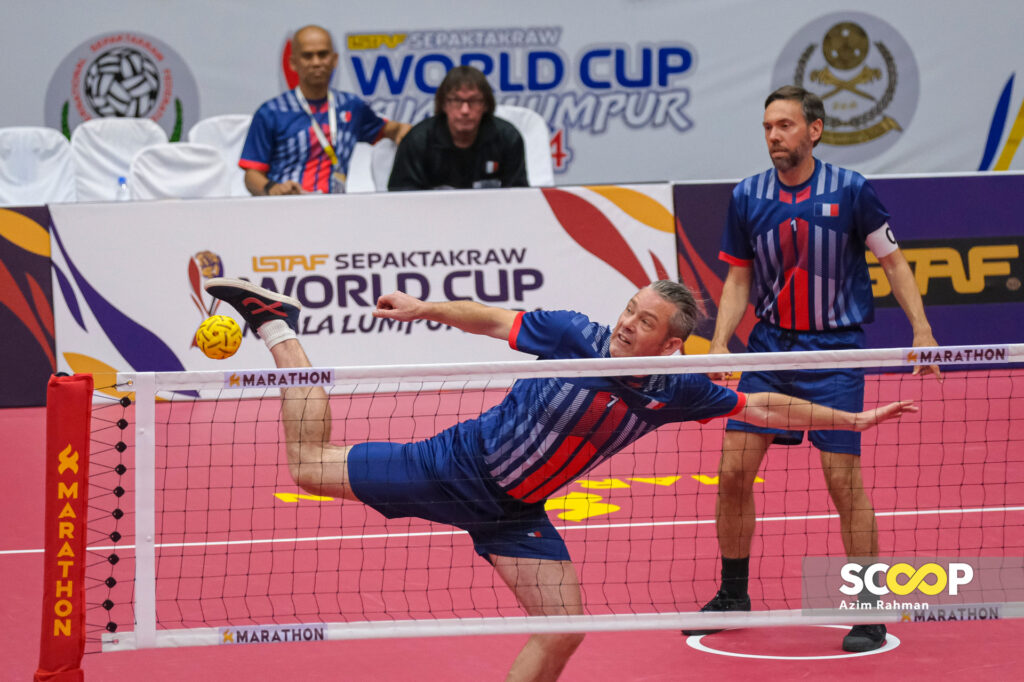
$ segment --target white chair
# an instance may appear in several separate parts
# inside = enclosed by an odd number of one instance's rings
[[[187,136],[189,142],[209,145],[219,150],[228,168],[228,173],[231,178],[231,196],[250,196],[244,184],[245,172],[238,164],[252,118],[250,114],[226,114],[204,118],[192,126]]]
[[[554,186],[554,175],[550,147],[550,131],[543,117],[535,111],[525,107],[501,104],[496,106],[494,115],[509,122],[516,127],[523,139],[525,148],[528,184],[532,186]]]
[[[142,148],[156,144],[167,143],[167,136],[163,129],[151,119],[141,118],[101,118],[85,121],[77,126],[72,134],[71,145],[76,177],[77,201],[116,201],[119,188],[119,177],[128,177],[130,164],[135,154]]]
[[[349,162],[345,189],[346,193],[371,193],[377,191],[386,191],[386,180],[383,190],[377,187],[371,171],[371,163],[375,145],[360,142],[355,144]],[[384,141],[383,139],[378,145]]]
[[[59,131],[44,127],[9,127],[0,129],[0,205],[40,205],[52,202],[74,202],[76,198],[75,176],[70,143]]]
[[[397,149],[397,145],[390,138],[382,138],[371,149],[370,169],[374,185],[378,192],[386,192]]]
[[[219,150],[209,145],[188,142],[151,145],[138,151],[131,161],[128,177],[128,187],[132,199],[147,199],[225,197],[231,194],[231,181],[227,166]]]

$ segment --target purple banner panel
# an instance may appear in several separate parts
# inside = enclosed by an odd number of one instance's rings
[[[1024,221],[1024,174],[986,174],[965,176],[879,178],[871,181],[891,215],[892,229],[914,271],[936,339],[941,345],[963,345],[1024,342]],[[679,184],[674,187],[679,272],[681,277],[705,298],[708,315],[713,319],[697,332],[710,338],[717,303],[728,268],[718,257],[733,182],[697,184]],[[868,346],[877,348],[909,346],[912,332],[873,256],[868,255],[875,295],[875,322],[866,327]],[[731,344],[733,351],[741,350],[755,321],[751,305]]]
[[[50,215],[47,207],[0,208],[0,327],[4,332],[0,337],[0,371],[5,379],[0,385],[0,407],[40,406],[45,404],[47,381],[56,368],[50,263]]]

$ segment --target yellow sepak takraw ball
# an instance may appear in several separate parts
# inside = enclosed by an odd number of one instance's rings
[[[233,355],[238,349],[242,340],[242,332],[238,323],[231,317],[224,315],[215,315],[208,318],[201,323],[195,334],[195,342],[204,354],[213,359],[224,359]]]

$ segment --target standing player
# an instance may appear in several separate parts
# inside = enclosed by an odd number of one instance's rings
[[[640,377],[523,380],[516,383],[503,401],[483,414],[417,443],[368,443],[341,446],[329,442],[331,419],[328,396],[322,387],[282,388],[282,414],[289,470],[296,483],[311,493],[361,501],[390,518],[412,516],[456,526],[469,532],[477,552],[490,562],[529,615],[582,614],[583,608],[577,576],[564,542],[545,513],[544,499],[643,435],[666,423],[731,415],[764,426],[811,428],[839,423],[858,431],[916,408],[908,401],[854,414],[771,393],[742,394],[714,384],[704,375],[689,374]],[[512,348],[544,358],[585,358],[671,355],[680,349],[697,320],[697,305],[686,287],[663,279],[644,288],[631,298],[613,329],[594,323],[582,314],[565,311],[516,312],[467,301],[425,302],[399,292],[380,297],[373,315],[401,321],[430,320],[508,342]],[[214,278],[205,282],[206,291],[232,305],[267,344],[278,368],[311,366],[296,336],[299,302],[238,279]],[[514,662],[509,680],[555,680],[583,638],[583,634],[533,634]]]
[[[875,254],[912,328],[914,346],[936,346],[913,274],[897,245],[888,223],[889,216],[869,183],[860,174],[816,160],[811,152],[823,133],[824,105],[819,97],[799,87],[785,85],[765,100],[764,133],[774,168],[744,180],[733,190],[720,258],[729,264],[709,353],[728,353],[728,345],[745,311],[753,287],[758,321],[748,340],[749,352],[851,349],[865,346],[861,325],[873,320],[873,297],[864,248]],[[769,443],[796,444],[802,441],[802,432],[765,428],[738,416],[726,423],[716,511],[717,533],[722,556],[721,589],[702,611],[749,611],[748,579],[750,546],[755,524],[753,483]],[[809,441],[818,448],[829,493],[839,513],[844,550],[850,557],[873,557],[878,555],[878,532],[874,511],[863,486],[860,463],[860,434],[834,428],[809,431]],[[840,409],[858,411],[863,407],[864,378],[862,370],[749,372],[741,377],[738,391],[778,391]],[[846,651],[867,651],[881,647],[885,640],[885,625],[858,625],[842,641]],[[688,631],[684,634],[707,634],[715,631]],[[928,368],[939,377],[938,367]]]

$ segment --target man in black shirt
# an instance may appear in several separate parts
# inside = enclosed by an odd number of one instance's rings
[[[524,143],[516,128],[508,122],[494,116],[495,102],[492,90],[483,73],[470,66],[459,66],[450,70],[435,93],[435,115],[422,121],[410,130],[398,148],[388,186],[388,190],[458,189],[527,186]]]

